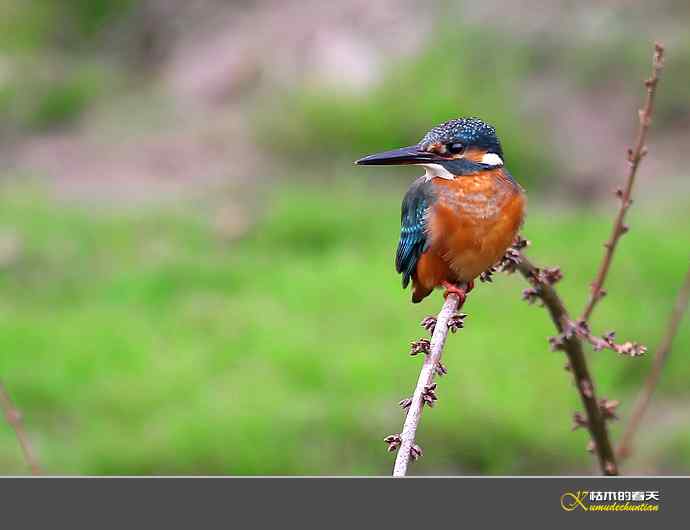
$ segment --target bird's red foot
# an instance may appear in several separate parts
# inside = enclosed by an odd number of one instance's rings
[[[441,285],[445,288],[444,297],[445,299],[450,294],[454,294],[458,296],[459,300],[459,307],[462,307],[465,301],[467,293],[469,293],[473,287],[473,281],[468,282],[467,287],[462,287],[445,281]]]

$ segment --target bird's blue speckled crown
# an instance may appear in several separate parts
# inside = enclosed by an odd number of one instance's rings
[[[457,142],[462,143],[467,146],[473,146],[485,149],[490,153],[495,153],[501,157],[503,157],[502,149],[494,127],[475,117],[461,118],[448,121],[431,129],[420,142],[420,147],[424,149],[432,144],[439,143],[443,144]]]

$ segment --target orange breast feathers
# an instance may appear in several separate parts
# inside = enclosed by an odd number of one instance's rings
[[[515,238],[524,218],[525,199],[523,189],[500,168],[452,179],[434,178],[432,182],[438,198],[429,209],[427,220],[428,225],[429,249],[420,259],[417,268],[416,280],[423,291],[438,285],[443,281],[462,282],[471,281],[497,262],[504,254]]]

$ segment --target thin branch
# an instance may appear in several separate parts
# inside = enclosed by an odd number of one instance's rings
[[[41,475],[41,468],[37,458],[34,453],[27,434],[24,428],[21,418],[21,413],[15,408],[9,395],[0,381],[0,406],[4,411],[7,422],[14,430],[19,444],[22,450],[25,459],[33,475]]]
[[[656,352],[651,371],[648,376],[634,406],[627,426],[617,449],[619,459],[627,458],[632,450],[632,441],[647,410],[653,394],[658,384],[662,370],[668,358],[672,344],[688,305],[690,297],[690,269],[688,269],[684,282],[679,292],[663,338]]]
[[[421,448],[415,443],[416,433],[421,417],[423,407],[425,403],[432,407],[436,400],[434,378],[437,373],[445,373],[445,369],[441,363],[442,354],[449,330],[454,331],[462,326],[463,315],[456,314],[460,306],[459,297],[455,294],[448,294],[444,304],[436,319],[425,319],[422,325],[428,329],[434,328],[430,344],[424,339],[413,344],[412,353],[424,351],[426,354],[414,392],[411,398],[401,401],[400,405],[408,410],[401,434],[388,436],[385,441],[389,444],[389,450],[398,450],[392,476],[401,477],[406,475],[410,459],[416,460],[422,453]]]
[[[513,266],[531,283],[532,287],[527,294],[540,298],[548,310],[555,325],[561,335],[557,347],[565,352],[568,358],[568,369],[572,373],[576,387],[586,411],[586,417],[575,423],[588,429],[593,443],[592,449],[597,455],[602,473],[606,475],[618,475],[618,470],[615,455],[611,444],[606,424],[607,416],[612,418],[614,413],[605,414],[611,406],[607,400],[597,400],[594,384],[588,368],[581,341],[572,328],[572,321],[561,299],[548,278],[521,253]],[[524,243],[519,242],[513,250],[524,247]]]
[[[605,251],[595,279],[591,287],[590,296],[580,319],[585,322],[589,320],[596,303],[606,294],[603,288],[619,238],[629,230],[624,221],[627,212],[632,203],[632,191],[639,164],[647,153],[645,142],[652,119],[656,89],[664,63],[664,48],[660,43],[656,43],[654,53],[651,77],[645,81],[646,91],[646,98],[643,108],[639,110],[639,123],[635,147],[628,150],[629,171],[624,189],[617,189],[616,194],[620,200],[620,207],[614,221],[613,227],[609,238],[605,244]]]

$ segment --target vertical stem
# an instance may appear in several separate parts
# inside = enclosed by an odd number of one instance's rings
[[[620,238],[627,230],[624,222],[627,211],[632,203],[631,197],[636,175],[640,162],[646,153],[645,142],[652,118],[654,107],[654,100],[659,79],[664,63],[664,47],[656,42],[654,54],[651,77],[645,81],[646,91],[646,99],[643,107],[639,112],[639,124],[634,148],[629,150],[628,160],[629,164],[629,170],[624,190],[620,190],[620,207],[616,216],[609,238],[605,244],[605,251],[595,279],[592,284],[589,299],[579,320],[587,322],[590,318],[594,307],[604,294],[603,287],[610,268],[615,250]]]
[[[0,381],[0,406],[4,412],[8,423],[13,429],[26,461],[33,475],[41,475],[41,468],[34,453],[27,434],[21,420],[21,413],[15,408],[9,395]]]
[[[393,473],[393,477],[401,477],[406,475],[413,447],[415,443],[416,433],[420,421],[424,403],[423,396],[426,387],[433,382],[436,371],[436,367],[440,361],[449,330],[448,322],[459,308],[459,297],[454,294],[449,294],[438,316],[432,337],[429,354],[425,355],[424,361],[404,424],[403,429],[400,435],[401,441],[396,458]]]
[[[628,457],[632,450],[632,441],[647,410],[653,394],[657,386],[664,366],[670,352],[673,340],[676,335],[684,314],[687,308],[690,295],[690,269],[688,269],[684,282],[679,292],[664,336],[656,352],[652,368],[637,399],[632,411],[629,421],[619,444],[617,451],[618,456],[622,459]]]

